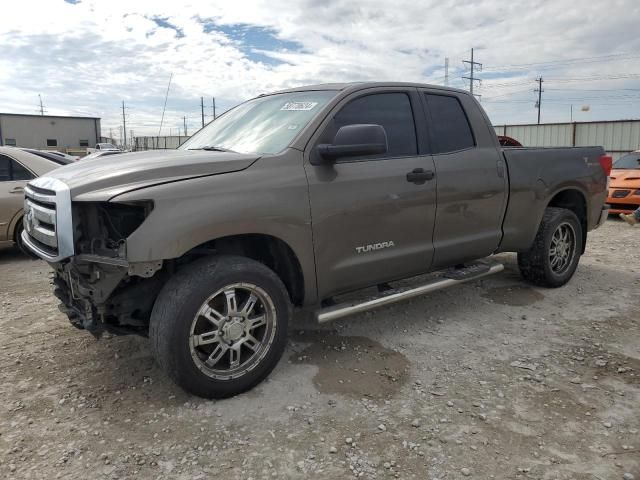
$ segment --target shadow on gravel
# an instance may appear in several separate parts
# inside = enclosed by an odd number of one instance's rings
[[[293,335],[296,342],[311,343],[305,349],[290,356],[290,362],[297,364],[311,364],[317,366],[318,370],[313,380],[315,387],[322,393],[335,393],[356,398],[368,397],[375,399],[387,398],[397,393],[407,380],[409,363],[405,356],[395,351],[384,347],[378,343],[365,337],[355,336],[339,336],[336,331],[316,330],[299,331]]]
[[[15,247],[7,247],[5,248],[0,248],[0,264],[12,263],[21,262],[25,263],[29,263],[35,260],[22,253],[22,252]]]

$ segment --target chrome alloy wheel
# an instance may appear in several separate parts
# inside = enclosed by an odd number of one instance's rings
[[[566,271],[571,264],[576,253],[576,236],[574,228],[570,223],[562,222],[556,229],[552,236],[549,252],[549,258],[551,270],[556,274],[560,275]]]
[[[235,283],[224,287],[213,294],[202,305],[192,321],[189,339],[191,355],[197,367],[209,377],[222,380],[238,378],[255,368],[267,354],[274,339],[276,331],[276,311],[273,301],[267,293],[256,285],[245,283]]]

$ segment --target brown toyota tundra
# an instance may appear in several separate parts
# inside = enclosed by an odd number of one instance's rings
[[[601,147],[567,148],[502,148],[484,111],[469,92],[435,86],[403,83],[355,83],[310,86],[260,96],[235,107],[198,132],[177,150],[128,153],[69,165],[30,182],[25,190],[23,243],[53,267],[55,294],[72,325],[98,336],[103,332],[149,335],[157,362],[175,382],[193,394],[211,398],[227,397],[254,387],[274,368],[285,349],[288,325],[295,307],[311,311],[320,323],[502,271],[502,265],[488,257],[499,252],[516,252],[522,277],[540,287],[561,287],[574,275],[589,232],[606,219],[607,177],[612,163]],[[380,295],[360,301],[344,301],[344,294],[377,285]],[[413,287],[394,289],[390,282],[420,275]]]

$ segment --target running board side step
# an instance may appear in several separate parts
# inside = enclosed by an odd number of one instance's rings
[[[445,270],[439,273],[435,279],[417,287],[401,290],[392,290],[379,297],[359,302],[347,302],[319,309],[314,312],[314,317],[318,323],[326,323],[347,316],[384,306],[457,285],[503,271],[505,265],[495,262],[488,262],[480,261],[464,267]]]

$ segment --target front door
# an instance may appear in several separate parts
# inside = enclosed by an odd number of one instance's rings
[[[421,135],[416,129],[415,118],[421,125],[424,120],[417,90],[382,88],[356,93],[340,102],[319,129],[318,137],[310,143],[305,162],[305,168],[308,178],[319,296],[323,298],[339,293],[424,272],[429,269],[433,257],[432,236],[435,213],[435,179],[418,181],[406,175],[419,168],[428,173],[434,171],[433,158],[428,154],[422,154]],[[342,126],[353,124],[375,124],[383,126],[387,134],[388,150],[386,154],[357,158],[338,159],[334,164],[314,165],[309,162],[310,156],[318,154],[315,148],[319,143],[331,143],[336,131]]]
[[[16,215],[20,213],[23,207],[24,199],[24,188],[28,180],[35,177],[27,169],[13,159],[5,155],[0,154],[0,241],[13,240],[10,236],[9,229],[12,221]]]

